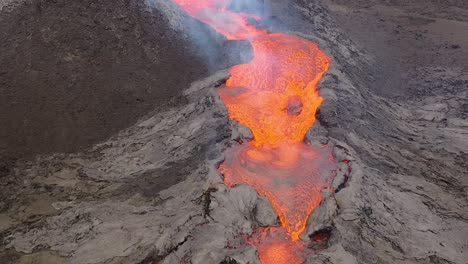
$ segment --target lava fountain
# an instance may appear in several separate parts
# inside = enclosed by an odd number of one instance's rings
[[[230,118],[250,128],[254,136],[253,141],[226,150],[224,163],[218,169],[224,176],[226,185],[231,187],[243,183],[251,185],[259,194],[268,198],[280,218],[281,226],[260,230],[247,241],[258,248],[260,260],[264,264],[303,263],[307,245],[299,239],[305,229],[308,217],[321,202],[321,190],[329,186],[332,180],[335,163],[327,150],[304,144],[305,133],[314,125],[316,112],[323,100],[317,92],[317,86],[324,73],[328,70],[331,60],[316,44],[307,40],[283,33],[271,33],[256,28],[248,22],[260,19],[257,15],[235,12],[228,9],[229,0],[173,0],[191,16],[209,25],[230,40],[249,40],[255,55],[250,63],[234,66],[230,71],[231,76],[227,81],[225,87],[219,90],[220,97],[226,105]]]

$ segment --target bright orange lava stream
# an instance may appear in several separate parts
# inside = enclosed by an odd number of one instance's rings
[[[324,73],[328,70],[330,59],[316,44],[301,38],[281,33],[269,33],[249,24],[249,20],[260,20],[258,16],[231,11],[227,7],[231,0],[173,0],[191,16],[211,26],[230,40],[249,40],[253,48],[255,58],[249,63],[235,66],[230,70],[231,76],[226,83],[226,87],[219,90],[219,95],[224,102],[231,118],[250,128],[254,136],[254,141],[227,149],[225,161],[218,169],[225,175],[225,184],[229,186],[246,183],[254,187],[259,194],[268,197],[281,220],[281,227],[265,229],[252,237],[248,242],[257,247],[262,264],[303,263],[306,244],[299,239],[300,234],[305,230],[308,217],[321,202],[320,190],[330,185],[335,164],[326,150],[311,147],[303,142],[307,132],[314,124],[316,111],[323,100],[317,92],[317,86]]]

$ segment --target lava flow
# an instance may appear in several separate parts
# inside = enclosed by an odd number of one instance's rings
[[[250,63],[234,66],[230,71],[231,76],[226,83],[226,87],[219,90],[219,95],[227,107],[230,118],[250,128],[254,136],[253,141],[226,150],[224,163],[218,168],[224,176],[226,186],[234,186],[241,183],[250,184],[259,194],[268,198],[280,218],[281,227],[263,229],[247,241],[256,246],[263,264],[301,263],[304,261],[306,244],[300,240],[300,236],[305,230],[308,217],[321,202],[321,190],[330,185],[335,165],[334,161],[326,150],[315,148],[304,143],[305,135],[315,122],[315,114],[323,99],[317,92],[317,86],[324,73],[328,70],[330,59],[316,44],[301,38],[283,33],[270,33],[265,30],[259,30],[248,22],[261,19],[255,15],[231,11],[228,7],[230,0],[173,0],[191,16],[209,25],[230,40],[249,40],[253,48],[254,58]]]

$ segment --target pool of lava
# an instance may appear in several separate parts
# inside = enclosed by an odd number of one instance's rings
[[[315,147],[304,143],[306,133],[314,125],[316,112],[324,99],[317,93],[317,86],[324,73],[328,70],[331,60],[316,44],[305,39],[283,33],[271,33],[251,25],[249,21],[262,19],[256,15],[231,11],[228,7],[230,0],[173,0],[191,16],[209,25],[230,40],[247,40],[252,44],[254,55],[253,60],[248,63],[235,66],[230,70],[231,77],[219,91],[219,96],[226,105],[230,118],[250,128],[254,136],[254,140],[226,149],[224,163],[220,165],[219,170],[224,176],[226,185],[230,187],[243,183],[250,185],[261,195],[267,197],[273,206],[281,221],[281,226],[260,229],[246,241],[257,248],[261,262],[265,264],[302,263],[307,255],[307,244],[300,239],[300,235],[305,231],[308,217],[321,202],[321,191],[330,185],[337,165],[327,148]]]

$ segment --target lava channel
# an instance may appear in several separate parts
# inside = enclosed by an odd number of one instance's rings
[[[318,84],[324,73],[328,70],[331,60],[324,52],[320,50],[317,44],[301,38],[283,33],[270,33],[265,30],[259,30],[248,21],[261,19],[255,15],[235,12],[228,9],[229,0],[173,0],[191,16],[209,25],[230,40],[249,40],[253,48],[254,56],[251,62],[235,66],[230,71],[231,76],[227,81],[225,87],[219,90],[219,95],[227,107],[230,118],[250,128],[254,136],[253,140],[226,150],[224,163],[220,165],[219,170],[225,177],[225,184],[230,187],[243,183],[251,185],[259,194],[268,198],[280,218],[281,226],[260,230],[247,241],[257,248],[261,262],[265,264],[302,263],[307,255],[306,243],[300,240],[300,236],[305,230],[308,217],[321,202],[321,190],[331,185],[336,165],[328,151],[305,144],[304,139],[307,132],[314,124],[316,112],[324,99],[317,92]]]

